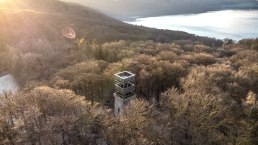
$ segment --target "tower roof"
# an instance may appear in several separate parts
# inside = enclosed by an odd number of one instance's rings
[[[116,74],[115,75],[116,79],[122,82],[129,81],[130,80],[134,80],[135,76],[136,75],[132,73],[127,71],[122,71],[124,72],[120,72]]]

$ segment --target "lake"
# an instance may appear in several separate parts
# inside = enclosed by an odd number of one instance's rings
[[[254,38],[258,37],[258,10],[225,10],[221,11],[216,11],[197,14],[172,15],[166,16],[153,17],[143,18],[137,18],[133,21],[127,21],[126,23],[154,28],[162,29],[175,30],[183,31],[201,36],[214,37],[220,39],[228,38],[238,40],[245,38]]]
[[[18,85],[13,76],[9,74],[6,75],[1,77],[0,78],[0,95],[4,93],[5,91],[10,92],[11,92],[15,93],[18,88]]]

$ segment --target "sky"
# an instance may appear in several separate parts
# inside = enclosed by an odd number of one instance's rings
[[[117,17],[129,17],[138,16],[143,17],[147,16],[170,15],[177,14],[196,13],[225,9],[239,8],[243,9],[250,8],[254,8],[258,9],[258,4],[257,0],[62,0],[67,1],[79,3],[99,10],[109,15]]]

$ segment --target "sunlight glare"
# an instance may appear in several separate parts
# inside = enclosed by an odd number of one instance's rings
[[[4,3],[10,1],[8,0],[0,0],[0,3]]]

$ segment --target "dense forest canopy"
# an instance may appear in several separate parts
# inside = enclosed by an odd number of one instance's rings
[[[238,42],[229,39],[221,40],[197,36],[182,32],[155,29],[133,26],[118,21],[89,8],[74,4],[52,0],[42,1],[41,5],[29,2],[18,10],[8,6],[0,11],[0,41],[0,74],[7,72],[11,73],[20,85],[20,90],[15,94],[5,92],[0,98],[0,143],[9,145],[22,144],[34,145],[38,144],[47,145],[76,144],[143,145],[166,145],[170,144],[181,145],[193,145],[258,144],[258,103],[257,99],[258,89],[258,39],[245,39]],[[114,116],[112,112],[114,100],[112,95],[114,91],[113,78],[115,73],[125,70],[136,73],[136,91],[137,97],[122,116]],[[76,39],[68,39],[62,36],[62,29],[68,25],[75,30],[78,35]]]

